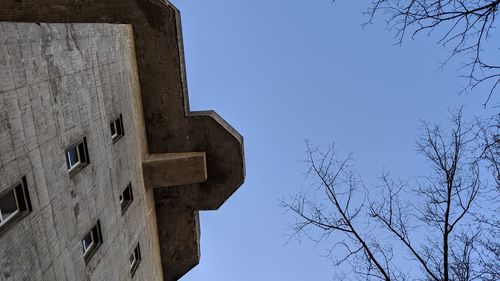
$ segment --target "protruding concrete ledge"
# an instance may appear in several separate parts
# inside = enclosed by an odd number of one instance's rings
[[[207,178],[206,156],[204,152],[190,152],[188,153],[173,153],[151,154],[146,155],[143,160],[142,165],[144,181],[146,188],[155,188],[173,186],[184,185],[204,182]]]
[[[204,175],[199,171],[200,157],[188,157],[188,160],[164,160],[157,162],[144,159],[143,165],[144,179],[150,178],[152,182],[149,186],[164,187],[154,189],[158,229],[164,280],[169,281],[177,280],[198,263],[199,257],[199,239],[198,210],[217,210],[244,182],[245,174],[243,140],[241,136],[214,112],[191,112],[189,108],[179,11],[169,2],[164,0],[0,0],[0,20],[20,22],[97,23],[132,24],[134,34],[135,52],[141,92],[137,107],[142,108],[145,134],[144,154],[159,155],[170,153],[181,155],[197,151],[204,151]],[[193,165],[193,170],[179,168],[179,164],[188,166]],[[144,169],[144,165],[154,167]]]

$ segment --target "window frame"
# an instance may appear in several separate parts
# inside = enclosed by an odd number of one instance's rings
[[[133,194],[132,184],[130,183],[129,183],[119,196],[119,202],[121,210],[122,216],[131,204],[134,199]],[[128,200],[127,198],[128,196]]]
[[[116,142],[125,135],[123,125],[123,121],[122,114],[119,114],[118,118],[114,119],[111,123],[110,121],[111,138],[114,144]]]
[[[4,217],[1,206],[0,207],[0,227],[2,226],[10,220],[17,214],[20,212],[20,209],[18,200],[17,195],[15,189],[16,187],[7,192],[2,196],[0,198],[1,199],[4,197],[8,196],[8,194],[12,193],[14,198],[15,208],[16,206],[15,211],[7,213],[6,211],[5,214],[9,214],[4,218]]]
[[[91,231],[86,234],[88,235],[85,235],[84,239],[81,240],[82,244],[82,247],[84,256],[88,254],[94,247],[96,243],[94,241],[95,238],[93,233],[95,232],[92,229]],[[88,245],[88,247],[85,242],[86,241],[88,236],[90,238],[90,242]]]
[[[71,171],[78,166],[81,162],[80,156],[80,152],[78,148],[80,146],[76,145],[78,146],[69,147],[71,148],[67,149],[66,154],[67,159],[68,171]],[[74,150],[74,154],[75,154],[77,159],[76,160],[73,165],[71,160],[73,160],[71,155],[73,150]]]
[[[26,215],[32,211],[32,207],[29,192],[27,185],[27,181],[25,176],[23,176],[20,181],[12,185],[0,193],[0,200],[7,196],[12,196],[15,204],[15,208],[16,208],[14,212],[9,212],[7,217],[3,215],[8,213],[6,212],[2,212],[2,208],[0,205],[0,234],[2,234],[8,227],[12,223]],[[12,193],[12,195],[8,194]]]
[[[73,175],[86,166],[90,163],[88,147],[86,137],[83,137],[82,141],[77,142],[70,146],[65,150],[65,155],[67,171],[70,175]],[[72,155],[75,154],[77,159],[73,163]]]
[[[88,264],[90,260],[97,250],[102,244],[103,242],[100,220],[98,220],[96,224],[87,232],[85,233],[84,238],[80,240],[80,244],[82,248],[83,255],[85,263]],[[84,242],[89,235],[91,239],[91,243],[86,246],[85,247],[85,242]]]
[[[138,268],[140,263],[142,259],[141,254],[139,242],[138,242],[134,248],[132,252],[129,256],[129,260],[128,258],[130,264],[129,267],[130,268],[131,276],[133,277]],[[131,259],[133,256],[133,260]]]

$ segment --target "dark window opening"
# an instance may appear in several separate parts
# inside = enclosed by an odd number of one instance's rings
[[[0,196],[0,229],[5,227],[15,218],[22,215],[32,211],[31,203],[28,191],[26,178],[23,176],[21,182],[15,185],[11,188],[6,190]]]
[[[85,166],[89,163],[89,158],[87,144],[85,136],[82,142],[73,145],[66,150],[66,161],[68,172],[72,173],[77,171]]]
[[[122,213],[122,215],[131,203],[133,201],[133,197],[132,188],[131,184],[129,183],[125,189],[119,197],[119,201]]]
[[[114,143],[116,141],[124,135],[123,126],[122,115],[120,114],[119,118],[110,123],[110,126],[111,136]]]
[[[8,192],[3,196],[0,199],[0,225],[1,225],[6,222],[13,217],[18,213],[19,213],[20,209],[18,205],[18,199],[16,195],[15,190],[13,189]]]
[[[129,257],[130,269],[132,275],[133,277],[138,267],[141,260],[141,256],[139,242],[134,249],[132,253]]]
[[[102,243],[102,235],[101,230],[100,221],[97,221],[97,223],[84,237],[81,241],[81,244],[84,257],[86,263],[89,263],[88,262],[97,249]]]

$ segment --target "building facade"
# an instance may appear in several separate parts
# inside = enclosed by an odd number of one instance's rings
[[[198,211],[215,210],[244,182],[243,142],[241,136],[213,111],[191,112],[188,104],[178,11],[169,3],[160,0],[84,1],[2,1],[0,11],[0,280],[177,280],[198,263],[200,257],[199,244],[200,233]]]

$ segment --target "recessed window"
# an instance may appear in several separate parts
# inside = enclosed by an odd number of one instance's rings
[[[119,197],[119,201],[121,208],[122,214],[123,214],[125,210],[126,210],[133,200],[132,187],[130,183],[129,183],[125,189]]]
[[[100,224],[100,221],[97,221],[97,223],[84,237],[81,241],[81,245],[85,261],[87,263],[100,245],[102,244],[102,236]]]
[[[88,150],[87,145],[86,138],[84,137],[82,142],[76,143],[78,144],[73,145],[66,150],[66,161],[68,172],[72,172],[75,171],[75,172],[80,169],[87,165],[89,162]]]
[[[110,126],[111,136],[114,143],[116,141],[124,135],[123,126],[122,115],[120,114],[119,118],[110,123]]]
[[[26,178],[24,176],[19,184],[17,184],[3,192],[0,196],[0,229],[6,227],[8,223],[17,217],[24,213],[32,211],[32,209],[28,191],[27,186]]]
[[[9,220],[15,216],[20,210],[16,193],[15,194],[15,189],[11,189],[13,190],[8,191],[5,195],[0,198],[0,225],[1,225]]]
[[[132,275],[132,277],[135,273],[141,260],[141,256],[139,242],[134,249],[132,253],[129,257],[130,270]]]

